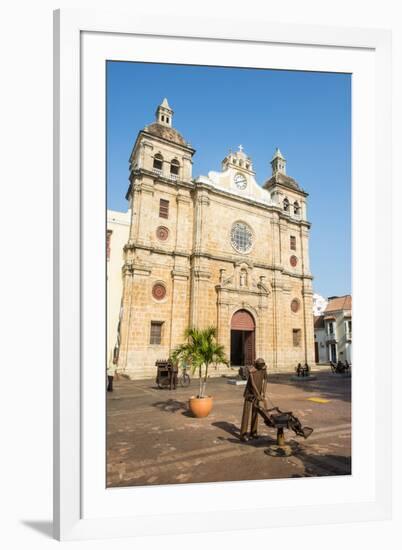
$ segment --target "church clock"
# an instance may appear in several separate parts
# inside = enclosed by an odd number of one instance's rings
[[[243,190],[245,189],[247,185],[247,181],[244,175],[239,173],[234,176],[234,182],[237,188],[241,190]]]

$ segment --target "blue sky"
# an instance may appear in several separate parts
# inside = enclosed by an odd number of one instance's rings
[[[124,196],[128,187],[128,159],[138,131],[153,121],[156,107],[165,96],[174,110],[174,125],[197,151],[194,157],[193,175],[207,174],[210,170],[220,170],[221,162],[230,148],[235,149],[241,143],[246,153],[252,158],[257,181],[261,186],[271,174],[270,160],[277,145],[287,160],[287,173],[298,181],[303,189],[308,192],[308,217],[311,222],[310,257],[314,291],[325,296],[351,293],[351,76],[344,74],[154,64],[119,62],[107,62],[107,194],[108,208],[124,211],[128,208]]]

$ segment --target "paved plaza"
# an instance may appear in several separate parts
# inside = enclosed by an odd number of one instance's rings
[[[263,452],[275,443],[275,431],[259,423],[260,438],[246,443],[240,442],[239,431],[242,411],[244,386],[229,385],[226,378],[210,378],[207,385],[207,394],[214,396],[214,408],[209,417],[202,419],[193,418],[187,407],[188,398],[197,393],[198,380],[192,380],[190,387],[175,390],[158,389],[154,380],[131,381],[121,377],[114,382],[114,391],[107,394],[107,483],[109,487],[248,480],[344,475],[351,474],[351,378],[320,371],[314,373],[317,379],[306,382],[292,381],[289,374],[269,374],[268,395],[274,405],[285,411],[292,411],[304,425],[314,428],[314,432],[307,440],[294,436],[293,432],[286,431],[287,442],[292,449],[292,456],[270,456]]]

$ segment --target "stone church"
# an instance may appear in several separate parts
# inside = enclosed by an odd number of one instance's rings
[[[286,174],[286,160],[278,148],[271,161],[272,173],[261,187],[257,182],[252,161],[240,145],[237,152],[230,151],[223,160],[221,170],[193,179],[192,166],[195,150],[173,126],[174,113],[165,98],[156,109],[156,121],[139,131],[130,158],[130,183],[127,193],[131,214],[128,243],[124,246],[123,291],[119,330],[118,369],[132,378],[155,377],[155,360],[166,358],[183,339],[184,330],[190,326],[201,328],[213,325],[217,328],[218,341],[223,344],[232,366],[248,365],[257,357],[263,357],[272,371],[294,369],[298,362],[314,364],[314,340],[312,294],[312,278],[309,265],[309,224],[306,214],[307,194],[294,179]],[[223,366],[216,373],[227,372]]]

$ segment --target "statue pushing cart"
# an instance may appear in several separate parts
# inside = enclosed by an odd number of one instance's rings
[[[311,435],[313,429],[307,426],[303,427],[299,419],[290,411],[285,412],[276,407],[268,408],[266,396],[267,380],[267,368],[264,360],[260,358],[255,361],[254,366],[250,367],[246,387],[244,393],[244,403],[240,434],[241,441],[247,441],[258,437],[258,421],[260,416],[267,427],[277,429],[277,445],[282,447],[285,443],[284,434],[284,429],[290,429],[297,435],[305,439]]]

